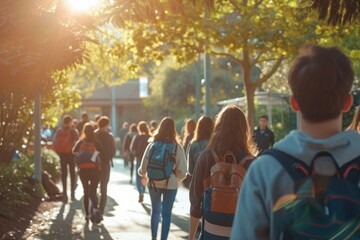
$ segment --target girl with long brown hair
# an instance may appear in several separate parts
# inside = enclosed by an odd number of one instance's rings
[[[196,126],[193,139],[192,140],[189,144],[187,150],[186,148],[187,164],[188,169],[187,174],[187,176],[183,183],[186,188],[189,188],[189,184],[190,184],[196,162],[201,153],[204,151],[208,144],[210,138],[213,131],[213,121],[210,117],[206,116],[201,116],[203,117],[200,117],[196,124]]]
[[[136,169],[140,168],[141,161],[144,154],[145,150],[148,145],[149,139],[151,136],[151,131],[148,124],[144,121],[142,121],[138,123],[137,127],[138,131],[138,135],[134,137],[130,147],[130,151],[134,152],[136,164]],[[141,177],[136,171],[136,183],[137,189],[139,193],[139,197],[138,202],[142,203],[144,199],[145,187],[141,182]]]
[[[162,219],[161,240],[166,240],[170,229],[172,207],[177,193],[178,186],[185,177],[186,169],[185,153],[183,147],[179,143],[175,126],[174,120],[169,117],[162,118],[162,120],[153,138],[153,142],[148,145],[143,156],[138,172],[142,176],[146,176],[150,179],[148,184],[152,207],[151,218],[151,225],[152,239],[155,240],[157,237],[157,233],[161,212]],[[170,166],[170,168],[162,168],[155,164],[159,162],[161,166]],[[164,176],[160,176],[162,172],[168,172]],[[162,152],[160,149],[169,149]],[[168,154],[160,154],[164,152]],[[156,157],[157,161],[154,160]]]
[[[246,169],[256,154],[256,148],[252,140],[252,133],[249,127],[245,116],[241,109],[234,105],[228,105],[222,109],[216,118],[213,132],[207,147],[200,156],[196,163],[189,192],[191,205],[190,212],[190,239],[193,240],[202,214],[203,194],[205,190],[204,183],[210,176],[210,170],[216,163],[214,155],[215,154],[221,158],[228,152],[232,152],[235,157],[238,164],[242,161],[246,161],[247,164]],[[205,220],[202,239],[229,239],[231,227],[226,227],[213,224],[208,224]],[[227,202],[225,198],[223,202]],[[206,229],[210,227],[213,229]]]
[[[85,213],[85,218],[87,222],[93,216],[92,220],[96,223],[100,222],[102,218],[101,214],[98,208],[98,204],[97,189],[100,175],[99,162],[91,160],[92,154],[88,157],[87,151],[98,151],[101,158],[107,155],[102,145],[99,141],[96,140],[94,132],[94,126],[92,123],[88,122],[83,125],[83,131],[79,140],[75,145],[72,151],[76,155],[75,159],[77,159],[77,164],[80,170],[79,173],[80,179],[83,186],[84,194],[83,201]],[[92,207],[90,210],[89,199],[91,200]],[[91,216],[90,213],[94,213]]]

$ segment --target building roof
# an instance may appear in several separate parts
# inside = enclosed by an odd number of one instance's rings
[[[254,100],[256,105],[263,105],[267,106],[271,105],[272,106],[277,105],[281,105],[284,103],[288,103],[285,99],[286,97],[280,95],[275,93],[267,92],[256,92],[255,95]],[[242,107],[246,107],[247,105],[247,101],[245,96],[243,97],[229,99],[221,101],[218,101],[217,104],[222,106],[223,105],[234,104]]]

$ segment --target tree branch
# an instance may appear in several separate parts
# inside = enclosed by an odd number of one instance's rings
[[[270,71],[264,75],[263,76],[263,77],[258,80],[260,81],[257,81],[253,84],[257,87],[264,83],[265,82],[276,72],[278,68],[281,64],[284,58],[282,55],[279,59],[277,59],[276,63],[275,63]]]
[[[229,58],[233,60],[239,64],[243,67],[244,62],[242,62],[244,61],[235,57],[229,53],[222,52],[222,53],[214,51],[211,51],[212,54],[220,56],[224,56]]]
[[[257,0],[259,1],[255,1],[255,3],[254,8],[258,8],[259,6],[263,1],[264,0]]]
[[[256,56],[252,62],[251,60],[251,65],[255,65],[255,63],[257,63],[260,58],[263,54],[261,53],[259,53],[257,57]]]
[[[237,1],[233,0],[229,0],[229,1],[233,6],[236,11],[240,13],[241,11],[241,9],[237,3]]]

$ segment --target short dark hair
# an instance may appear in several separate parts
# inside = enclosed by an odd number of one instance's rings
[[[110,121],[108,117],[106,116],[101,116],[98,121],[99,128],[102,128],[109,125],[110,123]]]
[[[326,48],[315,45],[307,45],[302,48],[300,55],[295,59],[289,72],[288,81],[294,97],[298,104],[303,117],[310,122],[317,123],[333,119],[339,116],[350,92],[352,84],[354,80],[354,74],[350,59],[338,49],[334,47]]]
[[[258,118],[260,119],[264,118],[265,119],[268,121],[268,116],[266,115],[262,115]]]
[[[73,119],[72,116],[68,115],[65,115],[63,121],[64,124],[66,125],[72,122]]]

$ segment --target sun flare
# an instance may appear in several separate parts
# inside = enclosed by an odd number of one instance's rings
[[[100,0],[66,0],[68,7],[74,11],[85,12],[94,10],[96,7],[100,5]]]

